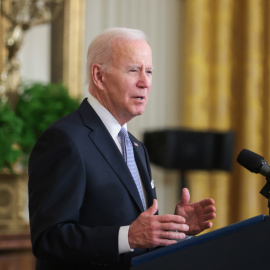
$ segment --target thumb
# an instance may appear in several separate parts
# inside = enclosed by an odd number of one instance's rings
[[[188,189],[187,188],[183,188],[182,192],[181,201],[182,204],[186,204],[189,203],[190,199],[190,193]]]
[[[156,199],[154,199],[153,202],[152,206],[147,209],[144,213],[148,215],[154,215],[158,210],[158,203]]]

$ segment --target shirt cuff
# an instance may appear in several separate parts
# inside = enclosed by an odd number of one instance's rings
[[[134,251],[134,249],[131,249],[129,245],[128,239],[128,235],[129,227],[131,226],[121,226],[119,230],[118,240],[119,254],[130,252]]]

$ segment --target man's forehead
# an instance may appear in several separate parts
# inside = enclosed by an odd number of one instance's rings
[[[121,54],[123,55],[128,54],[132,51],[137,53],[135,54],[148,55],[152,55],[152,51],[150,47],[146,41],[144,40],[116,40],[112,45],[112,53],[117,54]]]
[[[141,61],[147,62],[147,65],[152,66],[152,51],[150,47],[146,41],[144,40],[130,40],[126,41],[117,43],[112,46],[112,59],[118,61],[124,60],[126,62],[131,65],[136,65],[140,64]]]

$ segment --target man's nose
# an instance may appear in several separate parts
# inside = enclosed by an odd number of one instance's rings
[[[145,71],[141,71],[143,72],[140,72],[140,75],[138,83],[138,87],[143,88],[149,88],[147,87],[151,86],[152,80],[152,75],[148,73],[145,72]]]

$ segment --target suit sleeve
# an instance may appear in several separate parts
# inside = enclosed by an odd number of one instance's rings
[[[36,144],[32,152],[29,162],[29,207],[31,234],[33,248],[33,252],[38,259],[43,260],[62,260],[75,262],[102,261],[104,264],[104,258],[110,262],[117,262],[118,258],[118,226],[98,227],[91,228],[80,224],[80,208],[83,202],[86,182],[85,171],[85,165],[75,144],[69,136],[60,130],[51,128],[43,134]]]

